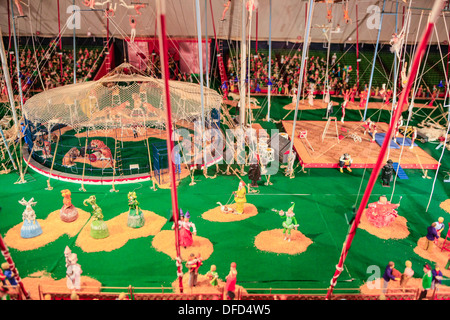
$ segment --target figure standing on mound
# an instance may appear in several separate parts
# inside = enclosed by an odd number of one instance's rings
[[[90,198],[84,200],[83,204],[86,206],[89,204],[91,205],[93,210],[92,212],[92,216],[93,220],[91,224],[90,234],[92,238],[96,239],[100,239],[105,238],[109,236],[109,230],[107,226],[107,225],[103,219],[102,209],[96,204],[96,199],[95,195],[93,195],[89,197]]]
[[[193,243],[193,235],[196,235],[197,231],[194,223],[193,223],[189,221],[190,217],[189,211],[188,210],[184,216],[183,213],[180,209],[180,219],[178,220],[179,236],[179,245],[185,248],[192,245]],[[172,229],[176,228],[173,224]],[[192,233],[191,231],[192,228]]]
[[[241,180],[238,187],[238,190],[233,192],[233,193],[235,196],[234,201],[235,199],[236,207],[236,213],[239,214],[243,214],[244,212],[244,206],[246,202],[246,190],[244,181]]]
[[[295,214],[293,210],[295,205],[295,203],[293,203],[286,213],[282,210],[279,211],[275,210],[285,221],[282,224],[283,228],[283,232],[281,232],[285,235],[284,240],[288,240],[289,243],[291,240],[291,233],[292,229],[298,230],[297,229],[299,225],[296,219]]]
[[[22,215],[23,223],[20,234],[22,238],[32,238],[41,235],[43,231],[41,227],[36,219],[36,214],[32,207],[38,203],[34,201],[34,197],[27,201],[23,198],[18,202],[26,207]]]
[[[386,187],[390,187],[390,183],[393,179],[393,173],[394,171],[393,162],[390,158],[382,168],[381,173],[382,185]]]
[[[142,211],[139,206],[139,202],[137,201],[137,197],[136,192],[132,191],[134,192],[129,192],[127,197],[128,199],[128,204],[129,208],[127,225],[133,228],[137,228],[142,227],[145,223],[145,219]]]
[[[237,275],[236,264],[235,262],[232,262],[230,266],[230,271],[228,275],[226,277],[226,282],[225,286],[224,291],[226,294],[226,300],[234,300],[235,296],[235,287],[237,279]]]
[[[350,172],[352,172],[351,168],[350,168],[353,161],[353,160],[349,154],[347,152],[340,157],[338,165],[339,167],[340,172],[343,173],[343,168],[346,167],[346,169]]]
[[[62,221],[67,222],[72,222],[76,220],[78,216],[78,211],[72,203],[71,200],[71,194],[70,190],[66,189],[65,189],[61,191],[61,194],[63,198],[63,206],[60,210],[60,217]]]

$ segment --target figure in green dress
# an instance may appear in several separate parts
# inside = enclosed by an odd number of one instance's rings
[[[133,228],[139,228],[145,225],[145,219],[142,211],[139,206],[139,202],[137,201],[137,197],[136,192],[133,191],[128,193],[128,204],[129,208],[127,226]]]
[[[109,236],[109,231],[106,223],[103,219],[102,209],[96,204],[96,199],[95,195],[93,195],[89,197],[90,198],[84,200],[83,204],[86,206],[91,205],[93,210],[92,213],[93,221],[91,222],[91,226],[90,235],[95,239],[100,239],[105,238]]]
[[[283,234],[285,235],[284,240],[288,240],[290,243],[291,239],[291,232],[294,228],[296,231],[299,225],[296,219],[295,214],[293,210],[294,210],[295,203],[292,203],[291,207],[288,209],[286,213],[282,210],[271,209],[276,212],[285,220],[282,224],[283,228]]]

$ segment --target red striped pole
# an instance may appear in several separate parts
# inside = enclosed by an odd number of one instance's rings
[[[387,132],[376,163],[371,175],[353,223],[345,241],[342,250],[339,262],[336,266],[336,270],[330,284],[326,298],[328,300],[331,296],[333,289],[337,283],[337,279],[343,270],[344,262],[350,248],[361,218],[362,213],[367,204],[374,185],[378,177],[389,144],[390,144],[395,126],[401,114],[409,93],[418,71],[419,65],[424,55],[424,53],[429,41],[436,21],[442,10],[445,0],[436,0],[432,9],[427,26],[413,60],[407,83],[401,94],[397,107],[396,107]]]
[[[177,272],[179,280],[179,284],[180,292],[183,293],[182,272],[179,241],[178,220],[178,206],[176,182],[175,167],[172,154],[174,145],[172,139],[172,124],[171,107],[169,85],[169,81],[168,52],[168,44],[166,34],[165,0],[156,0],[158,16],[159,41],[162,77],[163,77],[165,90],[164,95],[166,106],[166,121],[167,143],[168,158],[170,179],[171,179],[171,189],[172,211],[175,228],[175,243],[177,259]]]
[[[27,292],[21,279],[19,275],[19,273],[17,269],[6,245],[3,240],[3,239],[0,234],[0,249],[5,259],[8,263],[9,264],[9,268],[11,271],[15,279],[19,286],[19,298],[22,299],[22,295],[23,293],[26,298],[26,299],[30,299],[30,297],[29,292]]]

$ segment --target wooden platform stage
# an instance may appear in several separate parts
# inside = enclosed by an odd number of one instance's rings
[[[343,124],[339,121],[330,121],[327,133],[322,142],[322,137],[327,121],[297,121],[296,126],[294,142],[294,149],[297,154],[298,159],[303,162],[305,168],[338,168],[338,161],[341,155],[345,153],[350,154],[353,159],[352,168],[373,168],[375,164],[381,148],[375,141],[371,143],[372,137],[368,134],[364,135],[364,131],[363,122],[353,122],[347,121]],[[417,146],[411,148],[405,145],[402,152],[401,145],[399,149],[389,148],[385,161],[390,159],[394,162],[399,162],[401,167],[405,169],[437,169],[439,164],[433,157]],[[282,121],[283,127],[291,140],[293,121]],[[388,123],[377,123],[377,128],[379,133],[385,133],[388,128]],[[298,137],[301,131],[306,131],[306,139]],[[354,141],[354,136],[361,137],[361,142]],[[344,136],[339,140],[338,135]]]

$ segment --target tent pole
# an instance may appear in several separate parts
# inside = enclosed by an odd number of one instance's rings
[[[365,121],[366,119],[367,110],[369,99],[370,99],[373,77],[375,66],[377,54],[380,38],[381,31],[386,1],[387,0],[383,0],[383,8],[381,13],[379,29],[378,30],[377,42],[376,43],[373,61],[372,64],[371,74],[369,82],[368,93],[367,95],[365,108],[363,118],[362,120]]]
[[[358,20],[358,5],[356,2],[356,10],[355,8],[356,16],[356,58],[357,68],[356,73],[357,78],[356,80],[357,88],[359,91],[360,83],[360,66],[359,61],[360,63],[359,54],[359,36],[358,27],[359,29]]]
[[[270,117],[271,99],[272,82],[271,81],[271,66],[272,42],[271,37],[272,29],[271,25],[272,19],[272,0],[269,0],[269,49],[268,76],[268,106],[267,121],[270,121]]]
[[[76,36],[75,17],[75,10],[74,8],[73,15],[73,23],[74,21],[73,29],[73,57],[74,61],[73,68],[74,68],[73,73],[73,77],[74,85],[76,82],[76,69],[77,71],[76,64]],[[73,5],[75,9],[75,0],[73,0]]]
[[[300,97],[300,94],[302,90],[304,71],[307,56],[306,55],[308,49],[309,37],[310,30],[311,26],[312,15],[314,0],[309,0],[308,9],[307,25],[305,31],[304,42],[302,54],[302,58],[299,76],[296,105],[295,110],[291,138],[288,156],[292,158],[293,145],[295,137],[296,122],[298,114],[298,110]],[[293,169],[293,161],[288,161],[288,167],[287,172],[291,172]]]
[[[423,34],[417,50],[412,60],[412,64],[408,76],[407,82],[401,93],[398,105],[394,112],[393,119],[390,123],[388,129],[375,165],[370,176],[368,183],[352,224],[343,245],[341,255],[327,293],[326,299],[329,300],[332,294],[334,288],[337,283],[337,279],[343,270],[344,262],[347,255],[356,232],[363,212],[365,209],[374,186],[378,178],[379,173],[383,164],[387,148],[390,143],[396,123],[401,115],[402,110],[418,72],[420,62],[424,55],[425,50],[431,37],[434,25],[443,7],[444,0],[438,0],[434,2],[432,11],[426,29]]]
[[[241,53],[241,75],[239,93],[240,91],[239,110],[239,123],[242,128],[245,124],[245,117],[246,97],[245,90],[246,68],[246,22],[246,13],[245,0],[242,3],[242,30],[241,49],[240,47]]]
[[[179,241],[178,215],[179,211],[178,206],[177,191],[175,171],[175,165],[173,161],[173,149],[174,145],[172,139],[172,115],[170,95],[169,84],[168,49],[168,44],[166,34],[166,20],[165,13],[166,15],[165,0],[157,0],[156,3],[158,18],[158,28],[160,35],[159,40],[161,63],[161,68],[164,84],[164,95],[166,110],[166,131],[167,147],[169,163],[169,171],[171,182],[171,191],[172,211],[174,224],[175,236],[177,274],[179,282],[179,289],[182,294],[183,292],[183,283],[182,264]]]
[[[208,46],[208,36],[207,19],[208,17],[207,12],[208,10],[207,9],[208,7],[207,0],[205,0],[205,49],[206,53],[205,64],[206,86],[208,88],[210,87],[209,82],[209,56],[208,51],[209,53]]]

